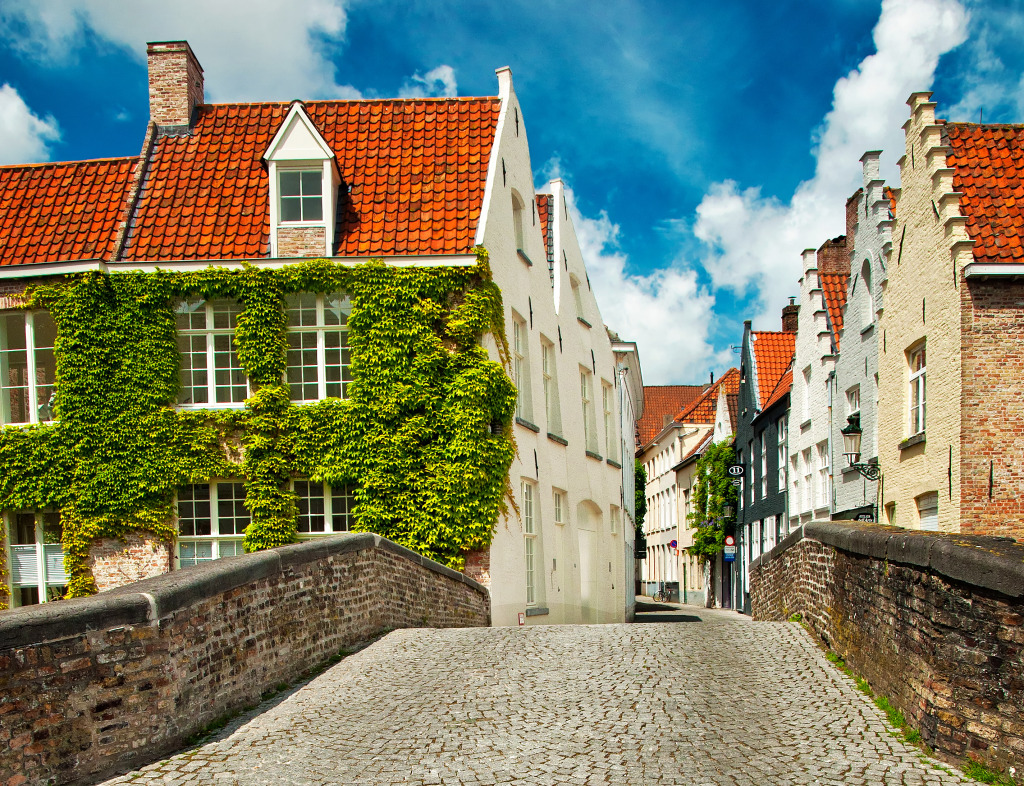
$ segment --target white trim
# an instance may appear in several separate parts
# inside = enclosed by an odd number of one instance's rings
[[[98,272],[109,274],[133,272],[150,273],[160,270],[185,272],[206,269],[212,267],[240,270],[248,266],[271,269],[278,269],[310,260],[310,257],[273,258],[181,260],[142,262],[133,261],[109,263],[99,260],[68,261],[56,263],[35,263],[23,265],[0,266],[0,279],[32,278],[61,275],[71,275],[86,272]],[[378,260],[395,267],[472,267],[479,263],[474,254],[439,254],[435,255],[374,255],[354,257],[341,257],[325,256],[329,261],[347,266],[363,264],[371,260]]]
[[[325,157],[333,159],[335,154],[312,122],[305,110],[304,104],[300,101],[293,101],[289,110],[263,156],[269,162],[278,152],[276,148],[280,145],[286,132],[297,119],[306,126]]]
[[[480,217],[476,234],[473,245],[483,245],[486,229],[488,209],[493,197],[498,163],[501,158],[498,154],[504,126],[514,91],[512,84],[512,78],[511,69],[506,66],[496,70],[499,86],[499,99],[501,103],[501,108],[495,130],[493,143],[491,148],[484,193],[481,203]]]
[[[993,277],[1020,277],[1024,276],[1024,263],[970,263],[964,267],[964,278],[982,277],[986,276]]]

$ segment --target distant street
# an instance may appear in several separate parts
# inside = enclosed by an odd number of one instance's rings
[[[454,784],[480,786],[491,784],[728,784],[756,786],[767,784],[970,784],[891,735],[877,708],[831,665],[797,624],[754,622],[734,612],[667,606],[637,619],[646,624],[449,630],[398,630],[349,657],[313,681],[234,721],[209,743],[113,781],[108,784]]]

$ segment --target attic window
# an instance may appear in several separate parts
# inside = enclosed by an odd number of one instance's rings
[[[280,200],[280,221],[285,222],[310,222],[323,220],[323,188],[322,184],[323,172],[321,168],[314,170],[288,170],[279,172]]]

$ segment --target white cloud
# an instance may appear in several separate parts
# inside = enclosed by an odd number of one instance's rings
[[[798,285],[800,252],[845,232],[845,201],[861,183],[859,159],[865,150],[883,149],[883,173],[892,180],[896,173],[892,164],[905,149],[901,127],[908,113],[905,102],[910,93],[929,88],[940,56],[966,40],[968,14],[957,0],[883,0],[881,14],[873,33],[876,50],[834,85],[833,106],[817,132],[815,175],[799,185],[789,204],[762,196],[758,188],[744,188],[731,180],[713,185],[698,206],[694,234],[709,247],[704,264],[716,288],[727,288],[741,294],[755,287],[758,326],[778,330],[781,308]]]
[[[645,384],[696,383],[703,379],[710,369],[724,369],[735,360],[729,351],[714,353],[709,335],[714,323],[714,296],[698,284],[696,271],[680,267],[657,270],[648,275],[627,274],[628,257],[619,246],[619,226],[612,222],[604,210],[596,217],[584,217],[576,207],[571,188],[565,187],[573,222],[591,284],[605,323],[625,340],[637,341]],[[546,170],[558,170],[557,162],[551,161]]]
[[[443,64],[422,75],[414,74],[400,87],[399,96],[403,98],[451,97],[459,95],[454,69],[450,65]]]
[[[45,161],[50,159],[49,144],[59,140],[61,135],[57,122],[52,116],[41,118],[32,112],[15,88],[6,83],[0,86],[0,165],[20,163]]]
[[[966,66],[957,76],[962,92],[960,100],[943,113],[952,121],[1019,122],[1024,115],[1024,73],[1006,65],[1003,55],[1019,58],[1019,41],[1024,32],[1024,18],[1017,9],[986,7],[983,13],[972,14],[970,39],[965,46]]]
[[[188,40],[204,69],[207,100],[224,101],[249,100],[286,100],[294,98],[359,98],[359,90],[338,81],[330,50],[344,43],[347,0],[304,0],[298,3],[281,0],[177,0],[170,2],[107,0],[4,0],[0,7],[0,36],[24,56],[52,64],[73,62],[83,47],[109,44],[131,53],[141,64],[145,61],[145,41]]]

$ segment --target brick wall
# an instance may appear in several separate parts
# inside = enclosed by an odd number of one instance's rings
[[[147,533],[130,533],[125,540],[104,537],[92,543],[89,554],[89,565],[99,591],[104,591],[130,583],[166,573],[171,570],[171,545]]]
[[[277,256],[281,258],[310,257],[321,257],[325,255],[326,232],[325,227],[281,227],[277,229]]]
[[[760,619],[782,620],[799,611],[814,634],[869,682],[873,690],[896,703],[929,746],[955,760],[968,755],[1002,769],[1012,766],[1024,772],[1024,665],[1021,657],[1024,641],[1024,547],[1005,539],[908,531],[889,527],[818,522],[806,525],[750,567],[750,591],[753,616]]]
[[[1024,360],[1024,283],[997,279],[987,281],[965,280],[961,276],[961,348],[963,375],[961,398],[961,428],[963,448],[960,455],[961,499],[961,533],[1024,536],[1024,411],[1020,390]]]
[[[262,693],[324,662],[348,645],[396,627],[424,626],[447,627],[489,625],[488,591],[462,575],[372,534],[348,534],[208,563],[86,598],[0,612],[0,784],[92,781],[145,764],[182,746],[189,737],[221,716],[258,702]]]

